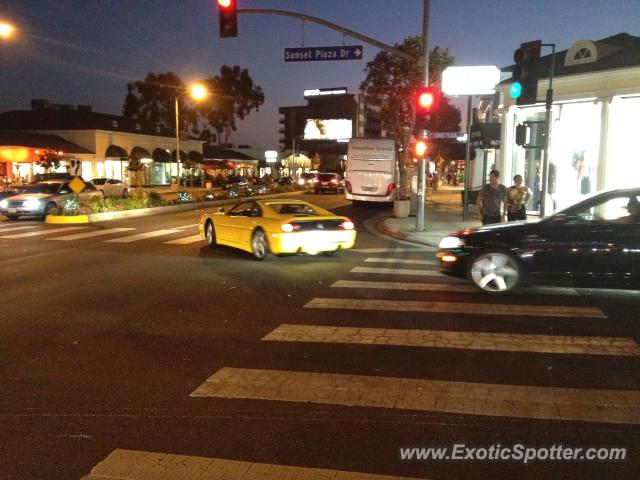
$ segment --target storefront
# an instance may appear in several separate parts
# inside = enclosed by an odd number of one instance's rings
[[[622,34],[596,42],[579,41],[566,51],[556,54],[557,75],[554,79],[554,101],[551,114],[551,132],[549,146],[548,181],[545,208],[546,215],[567,206],[596,191],[618,188],[637,187],[640,183],[640,152],[635,148],[630,148],[630,141],[637,130],[637,117],[640,110],[640,56],[626,55],[623,49],[640,49],[640,38]],[[542,149],[546,132],[544,104],[517,108],[508,94],[509,83],[500,84],[504,100],[502,136],[504,146],[497,168],[503,172],[502,181],[509,186],[514,175],[521,174],[525,183],[534,193],[528,205],[529,211],[537,211],[540,198],[543,162]],[[530,141],[524,146],[515,145],[515,134],[517,125],[527,125]],[[537,98],[544,98],[548,83],[547,79],[540,79]],[[613,59],[608,58],[613,46],[617,46],[615,68],[611,68]]]

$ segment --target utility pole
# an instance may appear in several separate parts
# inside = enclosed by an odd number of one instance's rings
[[[545,125],[546,129],[543,147],[543,152],[542,187],[540,203],[540,218],[544,218],[547,210],[546,207],[546,200],[548,189],[548,181],[549,177],[548,173],[549,165],[549,148],[551,129],[551,116],[553,100],[553,79],[555,72],[555,43],[549,44],[542,44],[542,46],[552,46],[551,65],[549,79],[549,85],[546,93],[545,104],[546,108],[545,113]]]
[[[415,231],[420,232],[424,231],[424,219],[426,196],[425,198],[426,156],[419,159],[418,164],[417,206]],[[426,88],[429,84],[429,56],[428,41],[429,19],[429,14],[430,0],[424,0],[423,11],[423,28],[422,37],[423,51],[424,73],[424,85]]]

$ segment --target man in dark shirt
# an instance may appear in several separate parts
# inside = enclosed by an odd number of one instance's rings
[[[506,204],[507,196],[507,188],[499,182],[500,173],[496,170],[492,170],[489,177],[490,181],[482,189],[479,193],[477,201],[477,208],[478,214],[482,220],[483,225],[496,223],[500,223],[502,220],[506,220],[507,208]]]

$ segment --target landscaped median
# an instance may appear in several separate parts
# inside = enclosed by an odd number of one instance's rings
[[[46,223],[57,224],[72,224],[101,222],[119,219],[155,215],[179,211],[184,211],[233,204],[248,198],[270,198],[300,194],[304,191],[291,189],[290,187],[282,187],[273,193],[236,196],[230,196],[225,192],[205,192],[194,199],[188,192],[182,192],[162,195],[153,191],[149,192],[142,189],[135,190],[130,197],[125,199],[111,199],[95,198],[85,204],[79,204],[76,198],[73,194],[59,207],[54,212],[46,217]]]

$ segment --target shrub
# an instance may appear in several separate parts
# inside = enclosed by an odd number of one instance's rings
[[[155,207],[158,206],[162,205],[163,201],[161,195],[155,191],[151,191],[148,195],[148,200],[150,205]]]

